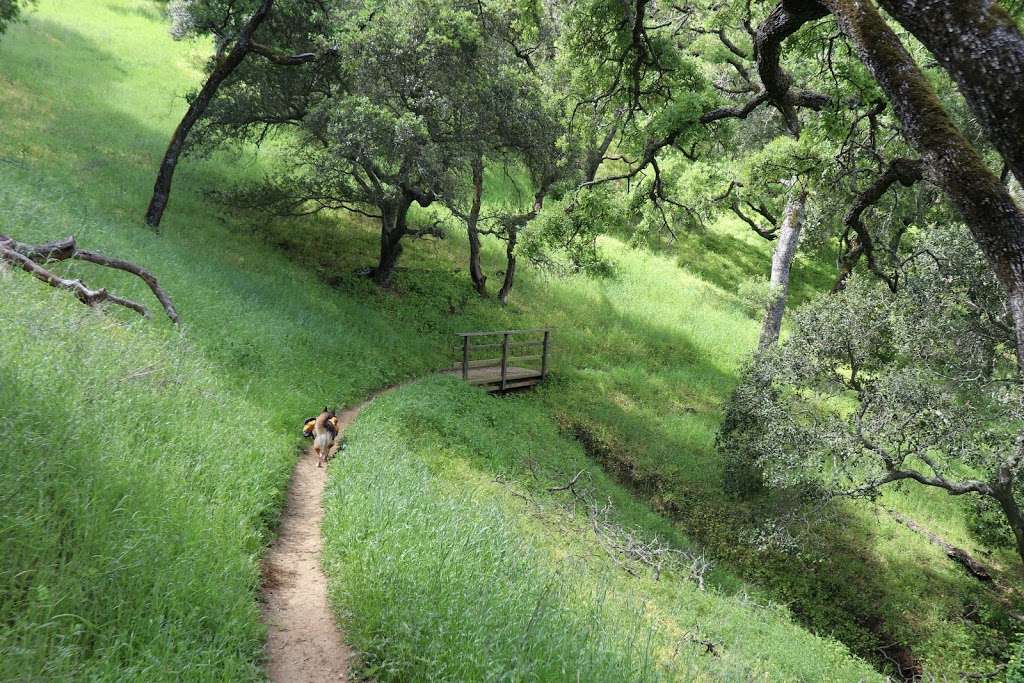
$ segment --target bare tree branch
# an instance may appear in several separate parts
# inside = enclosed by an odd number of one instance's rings
[[[148,318],[148,310],[138,302],[110,293],[104,288],[91,290],[80,280],[63,278],[42,267],[37,261],[59,261],[72,259],[85,261],[135,274],[147,284],[174,324],[180,324],[180,318],[170,298],[160,286],[155,276],[141,266],[124,260],[105,256],[95,252],[77,249],[74,236],[70,236],[61,240],[35,245],[19,242],[5,235],[0,235],[0,259],[18,266],[38,279],[54,287],[72,291],[78,300],[92,307],[107,300],[135,311]]]

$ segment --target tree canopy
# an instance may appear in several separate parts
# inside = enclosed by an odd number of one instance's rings
[[[831,493],[873,493],[883,483],[912,482],[997,501],[1024,557],[1024,531],[1019,506],[1021,365],[1024,361],[1024,137],[1018,124],[1024,107],[1024,39],[1019,2],[962,3],[951,0],[691,0],[683,3],[537,0],[509,3],[412,0],[326,4],[310,0],[239,2],[192,0],[172,4],[176,35],[214,38],[205,86],[196,94],[162,165],[149,215],[158,223],[180,151],[271,139],[284,151],[264,183],[225,193],[246,206],[289,214],[342,210],[380,222],[380,255],[371,275],[385,285],[397,265],[404,238],[443,231],[410,222],[410,207],[443,207],[468,230],[468,274],[479,294],[488,294],[480,256],[482,238],[503,240],[508,260],[499,299],[507,302],[519,254],[548,267],[608,273],[596,237],[610,230],[657,246],[728,214],[774,246],[760,349],[732,403],[721,441],[727,455],[755,464],[767,482],[805,481]],[[779,346],[791,267],[799,250],[835,265],[832,292],[793,315],[793,334]],[[484,207],[488,169],[507,169],[530,185],[518,206]]]

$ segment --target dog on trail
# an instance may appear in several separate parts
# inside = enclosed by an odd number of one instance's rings
[[[318,416],[313,416],[305,420],[303,424],[303,430],[302,435],[306,438],[312,438],[314,431],[314,427]],[[327,420],[336,433],[338,430],[338,418],[335,416]]]
[[[303,430],[303,436],[313,436],[313,450],[318,456],[317,466],[322,468],[325,464],[338,435],[338,421],[335,411],[325,407],[317,417],[306,420]]]

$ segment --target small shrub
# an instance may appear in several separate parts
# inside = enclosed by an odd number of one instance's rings
[[[747,313],[752,317],[760,317],[779,294],[779,288],[770,284],[769,279],[762,277],[754,277],[743,280],[738,287],[737,294]]]

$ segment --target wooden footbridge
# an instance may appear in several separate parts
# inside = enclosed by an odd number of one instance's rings
[[[467,332],[457,333],[460,340],[461,361],[449,372],[460,373],[463,380],[471,384],[480,386],[491,392],[502,392],[530,387],[542,381],[548,376],[551,328],[533,329]]]

